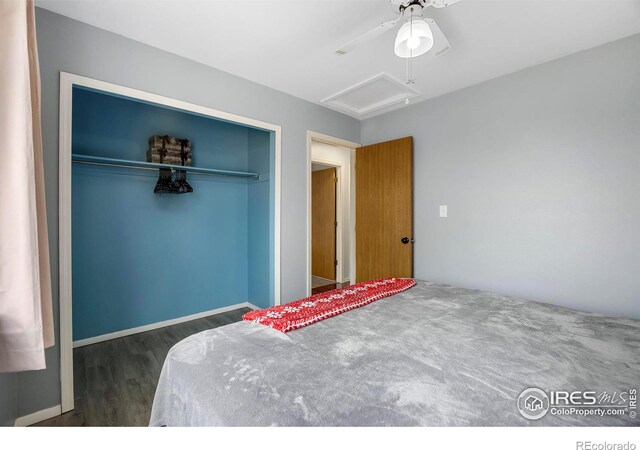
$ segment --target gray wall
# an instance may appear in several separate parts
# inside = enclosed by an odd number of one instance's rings
[[[16,374],[8,373],[0,373],[0,426],[13,426],[15,419],[17,416],[17,391]]]
[[[360,138],[364,145],[409,135],[415,137],[415,274],[417,278],[501,293],[600,313],[640,318],[640,34],[364,121]],[[449,206],[449,218],[438,218],[438,205]]]
[[[46,186],[54,286],[56,327],[58,320],[57,298],[58,286],[58,225],[58,145],[59,71],[65,71],[190,102],[281,125],[282,129],[282,279],[282,299],[286,302],[306,295],[306,131],[310,129],[352,141],[359,141],[360,124],[357,120],[285,94],[177,56],[38,8],[36,16],[42,82],[43,124]],[[60,403],[59,382],[59,346],[47,351],[47,367],[45,371],[23,373],[18,376],[18,415],[22,416]]]

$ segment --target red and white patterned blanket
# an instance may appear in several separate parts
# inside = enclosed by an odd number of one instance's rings
[[[416,284],[413,279],[405,278],[387,278],[355,284],[346,288],[338,289],[315,295],[282,305],[275,306],[264,309],[252,311],[242,316],[243,320],[255,322],[275,329],[285,333],[366,305],[377,300],[402,292],[412,287]]]

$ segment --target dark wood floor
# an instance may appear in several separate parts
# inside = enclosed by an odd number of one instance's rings
[[[241,316],[249,311],[248,307],[233,311],[126,337],[74,349],[74,381],[75,409],[67,413],[39,423],[35,426],[148,426],[152,403],[161,369],[169,349],[179,341],[193,334],[241,320]],[[311,291],[315,294],[343,287],[349,286],[349,283],[336,283],[315,288]]]
[[[351,284],[348,282],[344,283],[335,283],[317,287],[312,289],[312,294],[316,294],[321,293],[340,288],[348,287]]]
[[[250,310],[247,308],[241,309],[151,331],[74,349],[74,379],[75,409],[60,416],[41,422],[36,426],[147,426],[157,383],[164,360],[170,348],[179,341],[193,334],[241,320],[241,316]]]

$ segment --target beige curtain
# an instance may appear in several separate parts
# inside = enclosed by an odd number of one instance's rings
[[[0,372],[45,369],[44,349],[54,344],[48,240],[45,203],[42,142],[40,119],[40,81],[36,40],[34,3],[30,0],[0,0],[0,98],[0,365]]]

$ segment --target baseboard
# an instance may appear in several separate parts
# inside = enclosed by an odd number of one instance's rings
[[[28,415],[16,418],[14,427],[26,427],[62,414],[61,405],[56,405],[56,406],[32,413]]]
[[[246,307],[253,309],[261,309],[256,306],[247,302],[237,304],[219,308],[190,315],[142,326],[119,331],[79,340],[73,342],[73,348],[90,345],[109,340],[123,337],[135,334],[153,330],[189,321]]]

